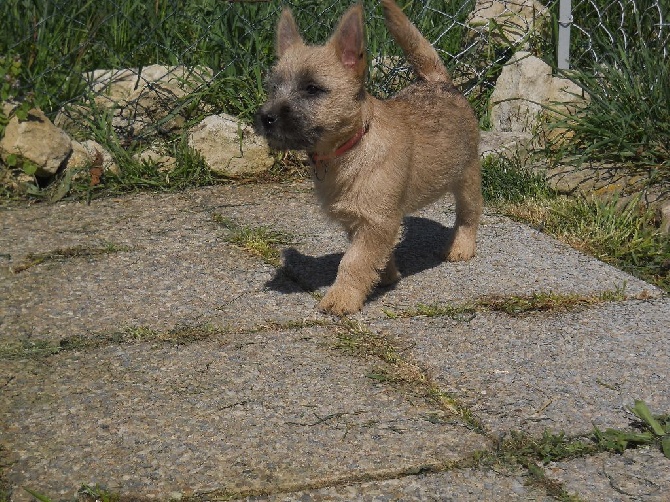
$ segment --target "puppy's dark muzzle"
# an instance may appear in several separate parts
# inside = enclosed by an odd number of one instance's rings
[[[265,137],[270,147],[279,150],[307,150],[313,147],[323,130],[319,127],[309,126],[294,109],[284,102],[271,102],[263,105],[256,114],[254,122],[254,128],[258,134]]]
[[[257,133],[269,138],[270,137],[283,134],[282,129],[285,129],[283,123],[287,122],[287,116],[289,112],[288,107],[284,106],[280,107],[267,103],[260,108],[257,113],[255,118],[254,125]]]

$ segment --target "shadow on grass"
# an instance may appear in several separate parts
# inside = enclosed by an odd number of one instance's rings
[[[395,249],[396,265],[404,278],[438,266],[443,263],[442,254],[453,233],[452,229],[430,219],[415,217],[407,217],[404,222],[404,232],[401,241]],[[343,253],[339,252],[320,256],[309,256],[292,247],[284,250],[282,258],[282,265],[274,276],[265,286],[271,289],[283,293],[295,293],[295,287],[290,287],[292,282],[299,285],[304,291],[313,292],[330,285],[334,282]],[[381,291],[387,291],[394,287],[377,288]]]

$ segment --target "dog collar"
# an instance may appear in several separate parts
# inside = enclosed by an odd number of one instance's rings
[[[326,155],[320,155],[316,153],[310,154],[309,157],[313,164],[318,166],[323,162],[337,158],[350,150],[357,145],[364,135],[368,132],[369,126],[365,125],[353,136],[347,141],[335,150],[332,154]]]

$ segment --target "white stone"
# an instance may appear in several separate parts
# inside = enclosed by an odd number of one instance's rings
[[[0,143],[0,150],[5,161],[9,155],[15,155],[24,161],[29,161],[37,166],[36,176],[45,177],[54,175],[63,165],[72,151],[72,142],[69,136],[61,129],[55,126],[41,110],[35,108],[29,112],[27,120],[19,121],[15,115],[6,126],[5,133]]]
[[[536,29],[538,24],[544,22],[548,17],[549,12],[547,7],[535,0],[476,0],[475,6],[467,21],[468,25],[478,31],[487,31],[491,36],[500,37],[500,31],[502,31],[505,41],[511,44],[517,44],[529,33]]]
[[[538,120],[543,113],[556,114],[578,106],[585,101],[581,96],[581,89],[568,79],[553,77],[551,67],[530,53],[521,51],[515,54],[503,69],[491,97],[491,121],[493,130],[504,132],[522,132],[535,133],[539,124]]]
[[[184,66],[151,65],[142,68],[97,70],[85,74],[85,78],[94,92],[105,97],[99,104],[114,103],[131,99],[132,95],[150,85],[158,83],[164,86],[169,86],[176,95],[183,96],[203,82],[211,79],[213,73],[211,69],[204,67],[189,69]]]
[[[87,140],[82,142],[72,141],[72,153],[68,159],[65,169],[70,169],[77,171],[90,168],[96,160],[98,154],[102,155],[102,163],[103,171],[112,173],[118,175],[120,171],[111,154],[101,145],[93,140]]]
[[[480,136],[479,153],[482,158],[492,155],[513,158],[526,155],[531,148],[532,144],[532,137],[529,133],[518,132],[480,131]]]
[[[274,164],[274,158],[270,155],[268,147],[264,139],[254,133],[250,127],[245,125],[234,117],[224,114],[209,116],[191,130],[189,136],[189,145],[201,154],[209,167],[215,173],[226,176],[237,177],[256,174],[266,171]]]
[[[660,228],[661,232],[666,234],[670,234],[670,201],[663,201],[659,206],[659,210],[661,222]]]
[[[165,172],[170,171],[176,167],[177,163],[176,158],[165,154],[154,147],[150,147],[140,153],[135,155],[134,159],[139,162],[149,162],[157,165],[159,170]]]

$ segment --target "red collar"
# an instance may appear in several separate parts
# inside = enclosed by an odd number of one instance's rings
[[[369,126],[365,125],[353,136],[347,141],[335,150],[332,154],[326,155],[320,155],[316,153],[309,154],[309,158],[313,164],[318,165],[325,161],[334,159],[342,155],[350,150],[357,145],[364,135],[368,132]]]

